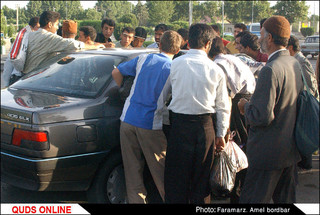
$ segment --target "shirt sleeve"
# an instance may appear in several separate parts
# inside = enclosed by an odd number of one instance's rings
[[[221,77],[219,83],[217,87],[216,95],[215,108],[217,115],[217,127],[216,136],[219,137],[224,137],[226,134],[229,127],[230,113],[230,105],[227,88],[226,84],[226,80],[224,75],[221,75]]]
[[[137,57],[129,61],[119,64],[118,67],[117,67],[121,74],[125,76],[136,76],[136,68],[139,57]]]
[[[79,41],[63,38],[58,35],[52,34],[50,34],[50,35],[47,42],[47,46],[46,48],[51,52],[56,52],[69,51],[73,51],[75,50],[84,48],[84,43]]]

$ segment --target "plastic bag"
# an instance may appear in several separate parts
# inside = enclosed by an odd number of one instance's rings
[[[224,151],[222,151],[215,155],[213,166],[210,177],[210,184],[212,193],[216,196],[221,196],[229,194],[232,190],[234,186],[237,168],[236,165],[236,159],[234,151],[232,146],[233,145],[228,142],[226,147]],[[228,153],[232,153],[230,154],[228,156]]]
[[[214,162],[210,177],[210,182],[212,193],[216,196],[223,196],[229,194],[232,190],[234,186],[235,181],[236,173],[248,167],[248,162],[247,157],[241,149],[232,139],[236,132],[232,132],[228,141],[223,151],[222,151],[215,156]]]

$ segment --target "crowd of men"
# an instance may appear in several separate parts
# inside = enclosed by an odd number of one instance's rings
[[[211,193],[209,180],[215,155],[223,150],[232,130],[237,134],[232,138],[246,153],[249,164],[248,168],[237,173],[235,186],[230,196],[232,203],[270,203],[271,199],[276,203],[292,203],[296,201],[295,190],[297,183],[297,165],[301,159],[295,144],[294,131],[297,109],[297,97],[304,88],[301,76],[302,71],[314,96],[319,100],[319,78],[308,60],[300,51],[298,39],[290,34],[290,22],[280,15],[261,20],[261,38],[249,32],[244,24],[239,23],[234,26],[234,41],[230,42],[221,38],[218,26],[198,23],[192,24],[189,29],[169,30],[165,24],[160,24],[155,27],[155,42],[148,48],[159,48],[160,54],[143,54],[130,61],[121,64],[112,71],[112,76],[120,88],[123,84],[125,76],[135,77],[130,93],[126,99],[121,117],[120,140],[129,203],[146,203],[147,192],[145,188],[142,174],[146,162],[162,199],[166,203],[210,203]],[[77,22],[65,19],[59,32],[59,13],[46,11],[29,23],[27,48],[23,69],[14,67],[14,48],[10,52],[4,74],[7,74],[8,86],[53,56],[57,52],[89,48],[121,47],[126,48],[142,47],[147,37],[147,32],[142,28],[123,27],[119,41],[115,42],[110,40],[116,25],[114,20],[106,18],[102,20],[100,34],[91,26],[82,26],[77,33]],[[19,33],[16,41],[22,40],[23,35]],[[189,50],[181,53],[181,49]],[[79,38],[74,39],[79,32]]]

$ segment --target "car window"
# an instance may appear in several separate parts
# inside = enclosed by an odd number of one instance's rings
[[[121,62],[125,59],[125,57],[104,55],[89,55],[91,56],[75,54],[71,55],[65,56],[49,66],[37,70],[23,77],[21,81],[16,82],[12,87],[20,89],[27,89],[44,92],[59,94],[76,97],[95,97],[102,91],[112,78],[111,75],[112,70]]]
[[[258,26],[252,26],[252,27],[251,31],[255,31],[260,32],[260,25]]]

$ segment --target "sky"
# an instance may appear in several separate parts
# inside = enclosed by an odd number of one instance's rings
[[[27,5],[28,1],[1,1],[1,8],[5,5],[9,7],[10,8],[14,9],[16,8],[16,4],[18,4],[21,6],[19,7],[24,7]],[[306,1],[306,4],[310,6],[309,8],[309,12],[308,16],[309,16],[315,13],[317,15],[319,15],[319,1]],[[95,5],[97,1],[80,1],[83,8],[86,9],[90,8],[94,8]],[[269,1],[271,6],[275,5],[276,3],[276,1]],[[131,1],[135,4],[138,2],[136,1]]]

